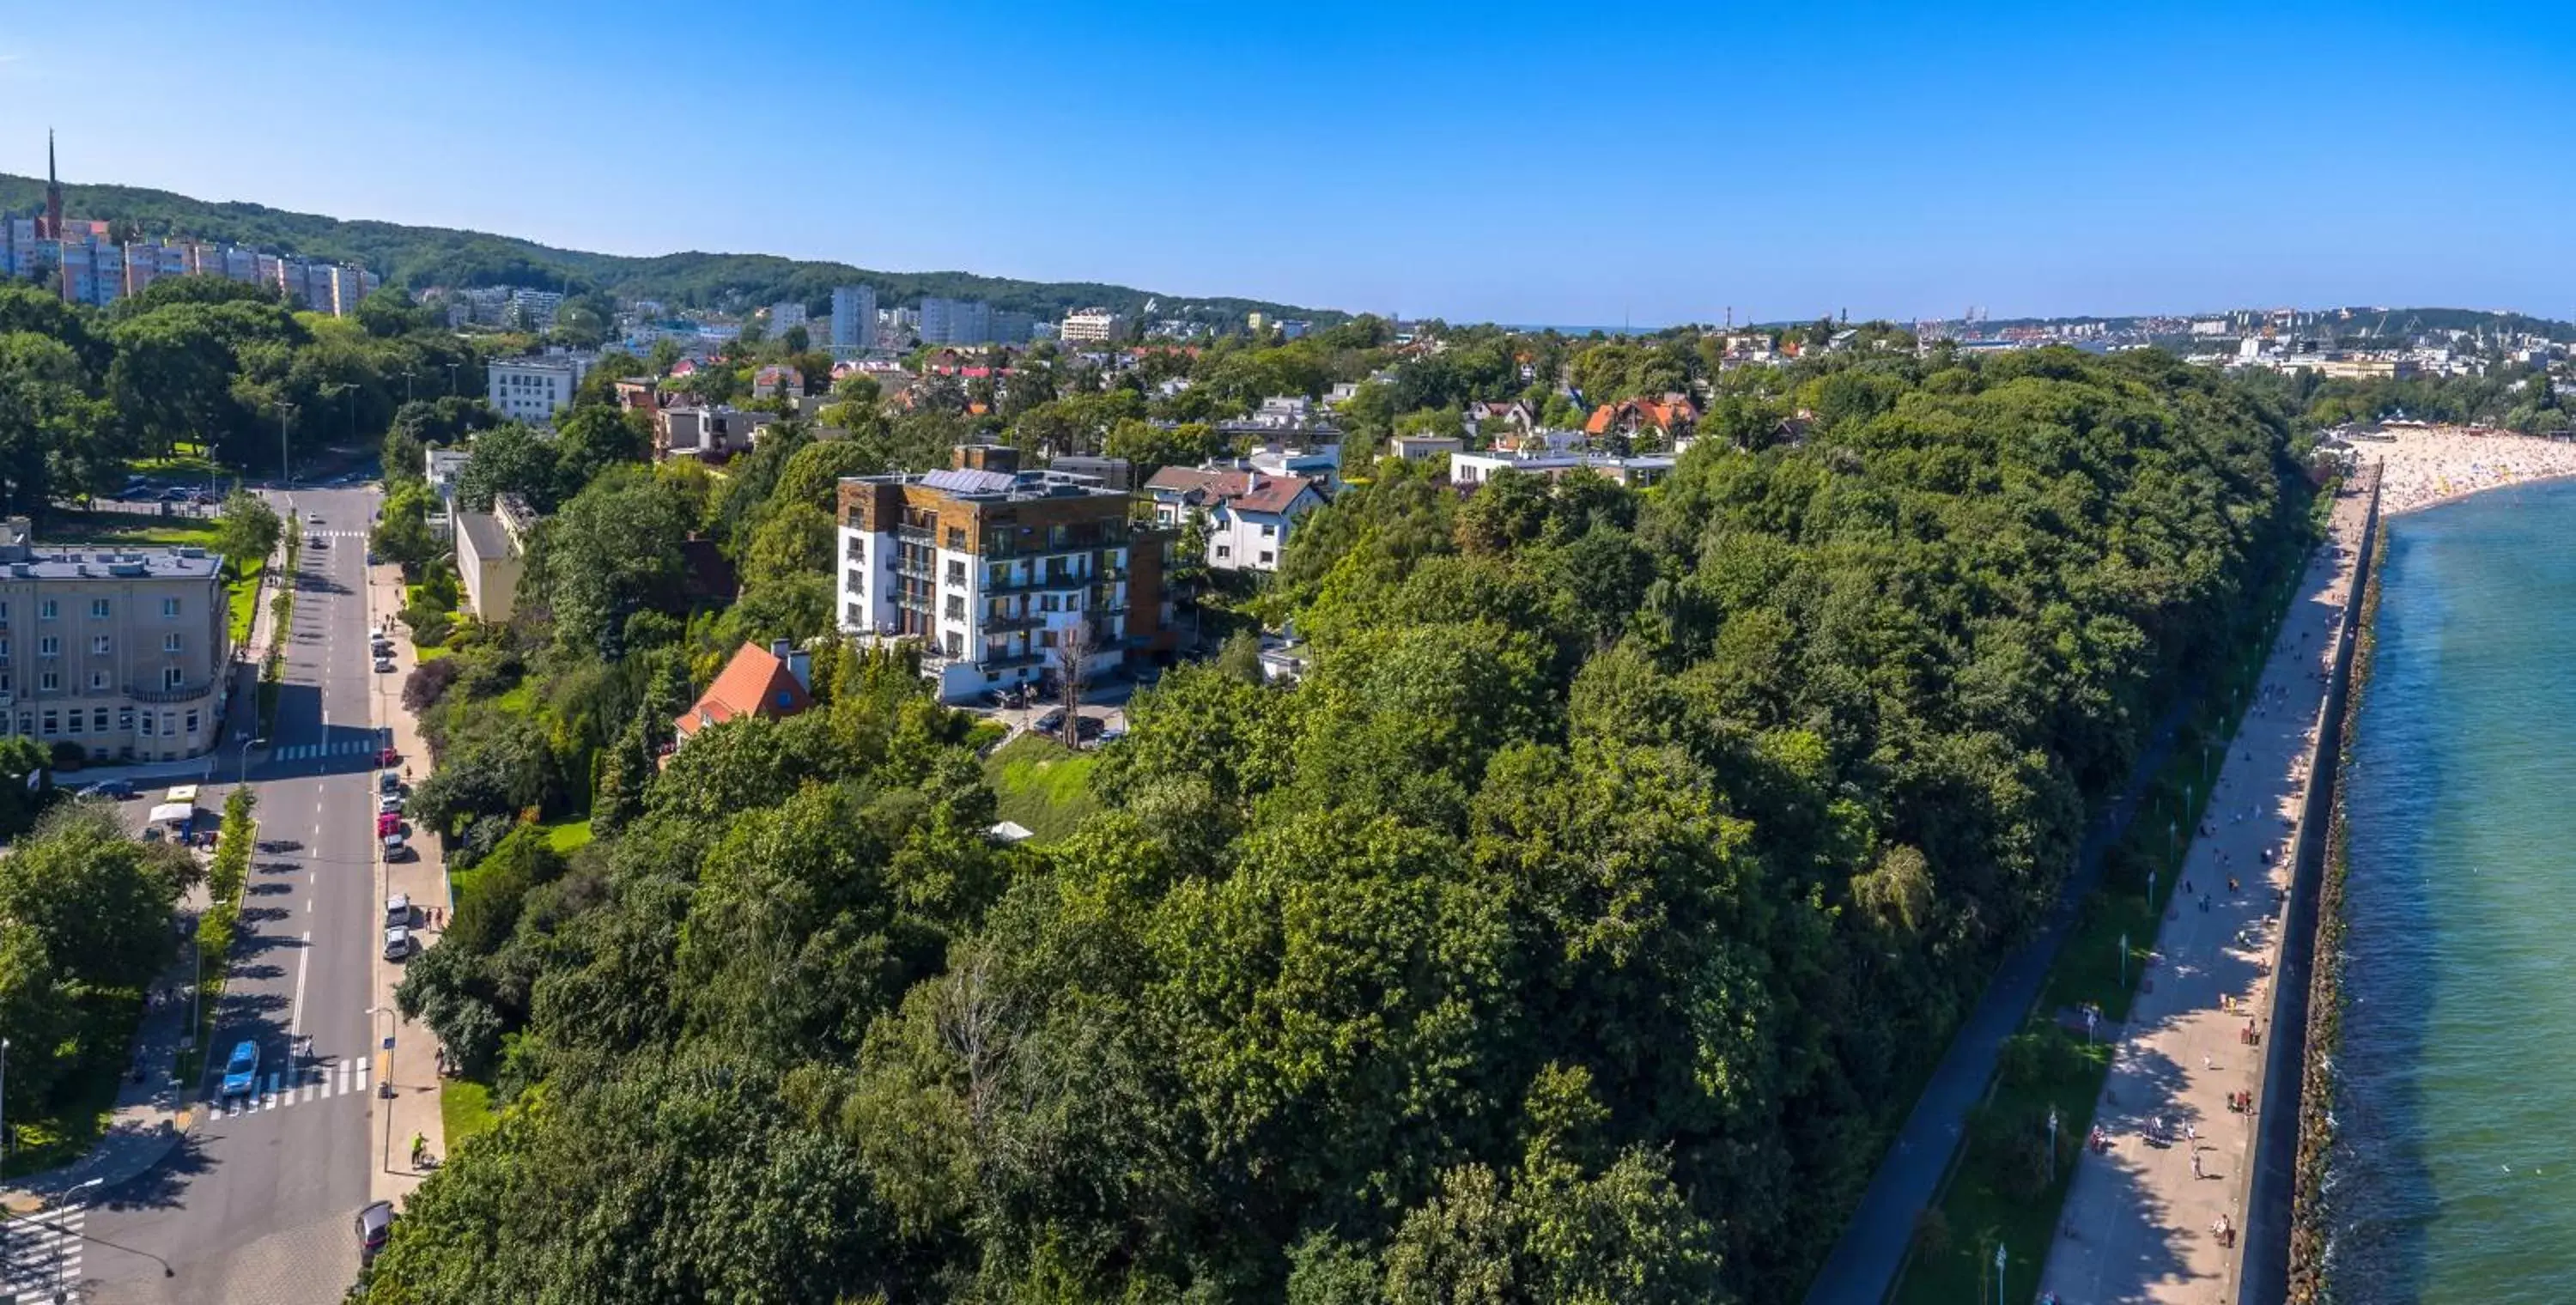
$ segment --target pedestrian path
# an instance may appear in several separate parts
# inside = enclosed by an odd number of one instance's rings
[[[350,1093],[363,1093],[368,1087],[370,1065],[363,1057],[329,1066],[302,1067],[293,1071],[270,1072],[262,1077],[257,1093],[211,1102],[209,1116],[219,1119],[284,1108]]]
[[[328,539],[366,539],[369,533],[365,530],[349,529],[323,529],[304,532],[309,536],[317,536]]]
[[[11,1218],[0,1226],[0,1300],[9,1304],[57,1301],[57,1291],[76,1289],[80,1281],[86,1206],[73,1206],[67,1209]]]
[[[376,755],[390,745],[389,731],[372,731],[369,737],[342,740],[334,743],[289,745],[277,748],[271,754],[274,761],[292,761],[354,755]]]

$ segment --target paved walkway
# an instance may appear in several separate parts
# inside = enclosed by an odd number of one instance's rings
[[[2330,546],[2317,551],[2271,654],[2257,696],[2227,754],[2218,759],[2217,786],[2184,866],[2185,883],[2163,925],[2095,1114],[2108,1145],[2086,1150],[2074,1176],[2042,1283],[2068,1304],[2227,1302],[2237,1299],[2242,1244],[2226,1245],[2212,1230],[2221,1217],[2241,1232],[2255,1136],[2253,1113],[2232,1107],[2232,1093],[2262,1101],[2264,1053],[2254,1038],[2270,1026],[2271,978],[2279,955],[2281,914],[2290,884],[2292,844],[2306,799],[2308,772],[2370,501],[2350,492],[2335,502]]]
[[[2089,827],[2058,901],[2038,935],[1999,964],[1983,996],[1959,1028],[1809,1290],[1806,1305],[1882,1305],[1911,1246],[1918,1212],[1932,1205],[1970,1112],[1984,1097],[2004,1039],[2020,1030],[2079,914],[2081,904],[2099,882],[2106,853],[2125,834],[2146,785],[2162,770],[2190,701],[2172,703],[2133,765],[2123,792]]]
[[[373,1121],[380,1154],[372,1168],[374,1198],[401,1201],[427,1174],[411,1163],[410,1142],[418,1136],[434,1158],[447,1153],[440,1108],[439,1048],[427,1026],[401,1019],[392,1029],[393,1047],[383,1047],[381,1026],[373,1061],[380,1107],[392,1113]],[[424,951],[438,942],[453,903],[438,840],[414,836],[412,859],[390,863],[377,856],[380,897],[406,894],[412,902],[415,948]],[[414,717],[400,705],[401,687],[418,661],[409,637],[394,638],[396,672],[376,675],[371,700],[371,723],[391,732],[392,743],[415,780],[426,776],[431,759]],[[368,627],[381,628],[402,605],[403,591],[399,567],[385,563],[367,568]],[[374,1005],[390,1011],[404,967],[379,958],[374,968]]]

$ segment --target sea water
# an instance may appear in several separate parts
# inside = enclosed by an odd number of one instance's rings
[[[2388,521],[2374,671],[2363,695],[2346,788],[2350,825],[2338,1143],[2330,1164],[2331,1284],[2343,1304],[2576,1302],[2576,484],[2558,483],[2495,492]]]

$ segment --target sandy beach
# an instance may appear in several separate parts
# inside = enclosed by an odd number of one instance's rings
[[[2458,427],[2389,430],[2395,441],[2361,440],[2352,443],[2362,461],[2377,461],[2383,468],[2382,513],[2395,514],[2417,510],[2485,490],[2551,478],[2576,476],[2576,443],[2502,433],[2474,433]]]

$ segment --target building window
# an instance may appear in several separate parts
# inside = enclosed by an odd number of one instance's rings
[[[947,565],[945,578],[947,583],[961,586],[968,583],[967,575],[964,562],[951,559]]]
[[[108,687],[108,673],[101,671],[94,671],[90,673],[89,687],[92,692],[98,692],[105,691]]]
[[[31,712],[20,713],[18,724],[18,733],[22,735],[33,735],[36,731],[36,716]]]
[[[106,707],[95,708],[93,715],[93,732],[104,734],[110,732],[110,713]]]
[[[1264,523],[1261,527],[1261,535],[1265,538],[1275,538],[1277,533],[1277,528],[1275,524]]]
[[[165,634],[163,649],[165,653],[176,654],[182,652],[182,636],[175,632]]]
[[[186,733],[193,735],[199,731],[199,711],[192,710],[186,713],[185,724]]]
[[[162,613],[165,618],[175,618],[181,615],[181,600],[175,597],[165,597],[162,601]]]
[[[132,731],[136,724],[136,713],[131,706],[119,708],[117,726],[120,731]],[[149,714],[144,717],[147,734],[148,732]]]
[[[4,638],[0,638],[0,660],[5,660],[9,655],[10,649],[8,640]]]
[[[105,655],[111,652],[111,637],[106,635],[93,636],[91,647],[93,655]]]
[[[182,681],[182,670],[177,667],[165,667],[163,673],[165,690],[175,690],[181,687]]]
[[[1275,554],[1270,551],[1264,551],[1259,554],[1259,564],[1266,567],[1274,565]]]
[[[60,731],[58,711],[48,710],[43,713],[42,724],[42,734],[48,738],[57,735]]]
[[[46,599],[41,601],[40,608],[40,620],[51,621],[57,619],[58,611],[58,600]]]
[[[956,595],[949,595],[945,601],[944,614],[949,620],[963,620],[965,615],[963,598]]]
[[[40,638],[39,651],[41,656],[52,657],[59,655],[59,638],[54,636],[44,636]]]
[[[966,546],[966,536],[963,527],[951,526],[946,529],[947,548],[954,550],[963,551]]]
[[[98,598],[91,601],[90,616],[94,619],[107,619],[110,614],[110,603],[108,599]]]
[[[1220,559],[1225,559],[1230,558],[1230,546],[1221,543],[1216,546],[1216,556]]]
[[[40,679],[40,690],[47,693],[59,691],[60,686],[60,678],[57,672],[48,671],[42,673]]]
[[[142,714],[139,719],[139,734],[144,737],[152,737],[155,733],[153,714],[147,712]]]

